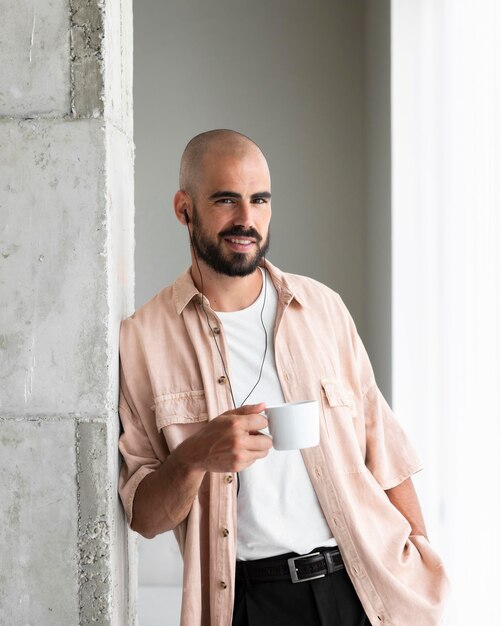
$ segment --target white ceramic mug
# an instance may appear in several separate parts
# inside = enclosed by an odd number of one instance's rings
[[[268,426],[273,442],[273,447],[278,450],[289,450],[313,447],[319,445],[319,414],[318,403],[315,399],[309,401],[295,402],[267,407],[264,413],[268,420]]]

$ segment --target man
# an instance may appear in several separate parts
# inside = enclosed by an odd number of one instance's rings
[[[182,625],[296,625],[360,626],[364,625],[431,626],[439,623],[447,582],[441,561],[428,542],[419,504],[410,477],[421,468],[417,457],[376,386],[371,367],[352,320],[338,295],[312,279],[283,273],[266,260],[271,212],[271,184],[267,163],[259,147],[235,131],[219,130],[198,135],[187,145],[181,161],[180,188],[173,201],[177,219],[188,229],[192,259],[191,268],[121,325],[121,381],[120,412],[124,430],[119,445],[124,459],[119,489],[132,528],[148,538],[173,528],[184,559]],[[321,445],[301,451],[274,451],[269,438],[259,432],[268,424],[262,413],[267,404],[316,398],[320,404]]]

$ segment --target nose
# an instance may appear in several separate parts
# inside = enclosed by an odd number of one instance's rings
[[[253,221],[252,204],[246,200],[242,200],[238,205],[237,209],[235,213],[233,222],[235,226],[240,226],[246,228],[248,228],[253,225]]]

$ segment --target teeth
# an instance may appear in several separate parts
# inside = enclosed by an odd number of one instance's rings
[[[243,245],[247,245],[251,243],[251,241],[250,240],[238,239],[230,239],[231,242],[237,244]]]

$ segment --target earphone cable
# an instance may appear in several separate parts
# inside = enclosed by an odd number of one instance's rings
[[[230,379],[226,367],[214,330],[211,325],[205,306],[205,299],[203,278],[190,229],[188,226],[188,231],[195,260],[200,277],[202,298],[201,302],[201,306],[220,358],[225,376],[228,383],[234,410],[237,408]],[[263,287],[264,291],[263,298],[263,304],[261,308],[260,317],[262,327],[264,332],[265,342],[265,347],[259,373],[258,379],[248,394],[240,405],[242,407],[258,385],[261,379],[268,348],[268,335],[265,323],[263,318],[267,296],[267,285],[266,262],[265,256],[263,256],[264,265],[263,278]],[[236,472],[237,478],[237,498],[240,491],[240,479],[239,472]]]
[[[201,305],[210,331],[212,336],[220,358],[225,376],[228,383],[234,409],[238,408],[237,407],[230,378],[215,334],[210,322],[205,306],[205,297],[203,277],[196,252],[190,228],[188,226],[188,231],[195,260],[200,277],[202,301]],[[260,314],[260,319],[264,334],[265,342],[265,347],[257,381],[240,405],[242,407],[257,387],[261,379],[268,348],[268,333],[263,318],[267,297],[267,278],[265,269],[263,273],[263,287],[264,291],[263,298],[263,303]],[[264,268],[266,265],[266,259],[264,255]]]
[[[209,317],[205,307],[205,302],[204,285],[203,278],[199,264],[192,237],[190,229],[188,228],[190,238],[192,247],[194,252],[194,256],[198,271],[200,276],[201,286],[201,293],[202,297],[201,306],[203,311],[210,331],[212,336],[220,358],[226,379],[228,383],[234,409],[237,408],[234,396],[230,378],[228,374],[224,360],[221,352],[213,329],[210,323]]]
[[[261,379],[268,348],[268,335],[266,327],[264,321],[263,316],[266,304],[267,290],[267,281],[266,268],[263,273],[263,287],[264,291],[263,298],[263,304],[261,308],[260,317],[261,323],[264,333],[265,343],[265,347],[263,357],[261,364],[258,378],[255,384],[248,394],[242,402],[240,406],[243,406],[253,392],[257,387]],[[265,256],[263,258],[265,267],[266,261]]]

